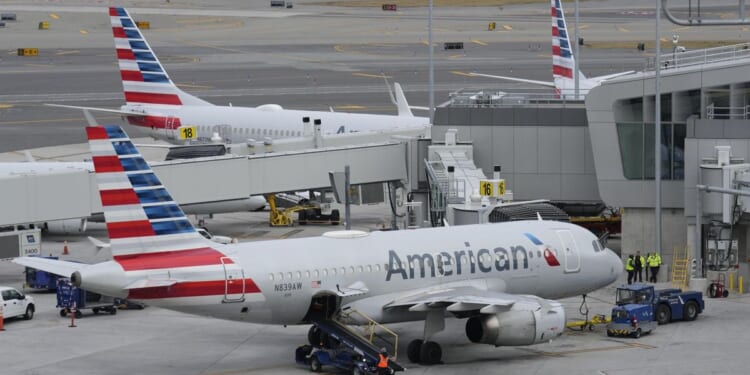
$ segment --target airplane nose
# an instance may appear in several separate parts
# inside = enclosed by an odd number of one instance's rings
[[[610,249],[607,248],[606,251],[608,255],[608,261],[607,265],[610,270],[610,274],[612,278],[612,282],[616,281],[620,276],[623,272],[624,267],[622,262],[618,255]]]

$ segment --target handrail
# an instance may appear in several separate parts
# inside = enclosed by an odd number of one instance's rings
[[[398,347],[398,334],[391,330],[385,326],[374,320],[365,314],[355,309],[349,308],[351,309],[346,309],[346,312],[342,312],[343,317],[350,319],[350,315],[355,314],[362,318],[362,320],[367,321],[367,328],[369,338],[365,338],[372,344],[375,337],[375,329],[379,328],[394,337],[393,345],[394,347],[392,352],[393,354],[391,357],[395,360],[397,359]],[[384,341],[389,342],[385,338]]]
[[[665,16],[672,23],[683,26],[714,26],[721,25],[719,26],[734,25],[750,25],[750,21],[745,18],[745,0],[738,0],[738,18],[734,19],[716,19],[704,20],[700,15],[700,0],[698,0],[697,17],[693,19],[692,12],[692,2],[689,3],[689,19],[678,19],[670,12],[667,5],[668,0],[661,0],[662,4],[662,9]]]

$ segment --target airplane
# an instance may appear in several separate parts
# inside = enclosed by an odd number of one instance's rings
[[[382,323],[425,320],[424,338],[413,340],[406,349],[410,360],[430,364],[439,363],[443,351],[432,337],[444,329],[446,317],[466,319],[467,338],[474,343],[516,346],[547,342],[562,335],[566,322],[563,306],[554,299],[585,294],[614,282],[624,269],[619,256],[601,245],[596,236],[580,226],[564,222],[535,220],[383,232],[335,231],[311,238],[273,240],[224,245],[205,240],[196,231],[119,125],[86,127],[114,259],[90,265],[32,257],[16,257],[13,262],[71,278],[75,286],[104,295],[126,298],[188,313],[237,321],[281,325],[320,323],[337,319],[343,311],[356,310]]]
[[[553,81],[543,81],[478,73],[469,73],[469,75],[501,79],[555,88],[556,94],[567,99],[576,99],[574,69],[575,71],[575,58],[573,54],[562,7],[561,0],[551,0],[552,36],[552,43]],[[579,69],[578,73],[579,85],[578,99],[584,99],[587,93],[593,88],[599,85],[604,81],[633,73],[633,71],[629,71],[594,77],[586,77]]]
[[[303,118],[321,121],[321,133],[332,134],[399,128],[429,126],[429,118],[413,116],[400,84],[394,83],[398,115],[365,114],[296,110],[283,109],[279,104],[267,104],[256,107],[217,106],[185,92],[172,81],[163,66],[126,9],[121,7],[110,7],[109,11],[126,104],[120,110],[52,104],[47,105],[58,107],[79,109],[120,114],[129,124],[141,127],[149,136],[176,144],[184,143],[185,138],[206,141],[215,140],[215,132],[227,143],[244,143],[249,139],[264,141],[288,137],[298,137],[304,135]]]

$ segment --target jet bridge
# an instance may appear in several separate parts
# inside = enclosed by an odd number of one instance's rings
[[[443,225],[444,220],[451,225],[520,220],[533,220],[540,216],[544,219],[564,221],[569,221],[569,217],[565,212],[544,200],[513,202],[513,193],[508,189],[495,198],[484,196],[480,192],[481,185],[495,181],[505,181],[500,179],[500,167],[497,165],[492,179],[487,178],[483,171],[473,163],[473,147],[470,143],[462,144],[458,142],[456,129],[449,129],[446,135],[444,144],[434,144],[428,147],[428,158],[425,162],[430,186],[430,221],[433,226]]]
[[[249,196],[280,192],[329,188],[328,171],[342,171],[347,164],[351,167],[351,184],[382,183],[392,181],[407,182],[409,177],[407,162],[408,143],[417,139],[409,137],[398,140],[382,140],[370,143],[361,143],[370,138],[364,135],[359,144],[350,146],[337,145],[324,147],[325,143],[318,140],[316,148],[294,151],[282,151],[295,146],[289,142],[261,146],[265,149],[273,146],[272,152],[252,155],[229,155],[152,163],[153,169],[178,203],[189,210],[191,206],[211,204],[218,205],[224,204],[231,205],[238,201],[246,200]],[[76,168],[67,169],[63,168],[40,172],[0,174],[0,204],[4,209],[0,211],[0,226],[27,223],[35,223],[86,217],[102,212],[97,186],[90,166],[80,165]],[[311,140],[301,140],[297,147],[308,145]],[[234,149],[251,148],[246,144]]]

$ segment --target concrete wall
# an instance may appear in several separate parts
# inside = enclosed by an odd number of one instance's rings
[[[471,142],[474,147],[474,163],[487,175],[491,177],[494,165],[500,165],[502,169],[501,176],[506,179],[506,186],[513,191],[516,200],[543,198],[566,201],[600,201],[589,134],[586,124],[585,109],[579,104],[565,105],[539,105],[480,108],[446,107],[437,109],[432,133],[433,141],[442,143],[446,131],[451,128],[458,129],[458,140]]]
[[[622,223],[621,258],[626,258],[628,254],[634,254],[639,250],[644,257],[646,253],[653,252],[655,237],[655,214],[653,209],[647,208],[627,208],[623,210]],[[684,211],[680,209],[662,209],[662,258],[663,264],[659,277],[661,282],[666,280],[671,268],[675,246],[684,248],[688,242],[688,234]]]

